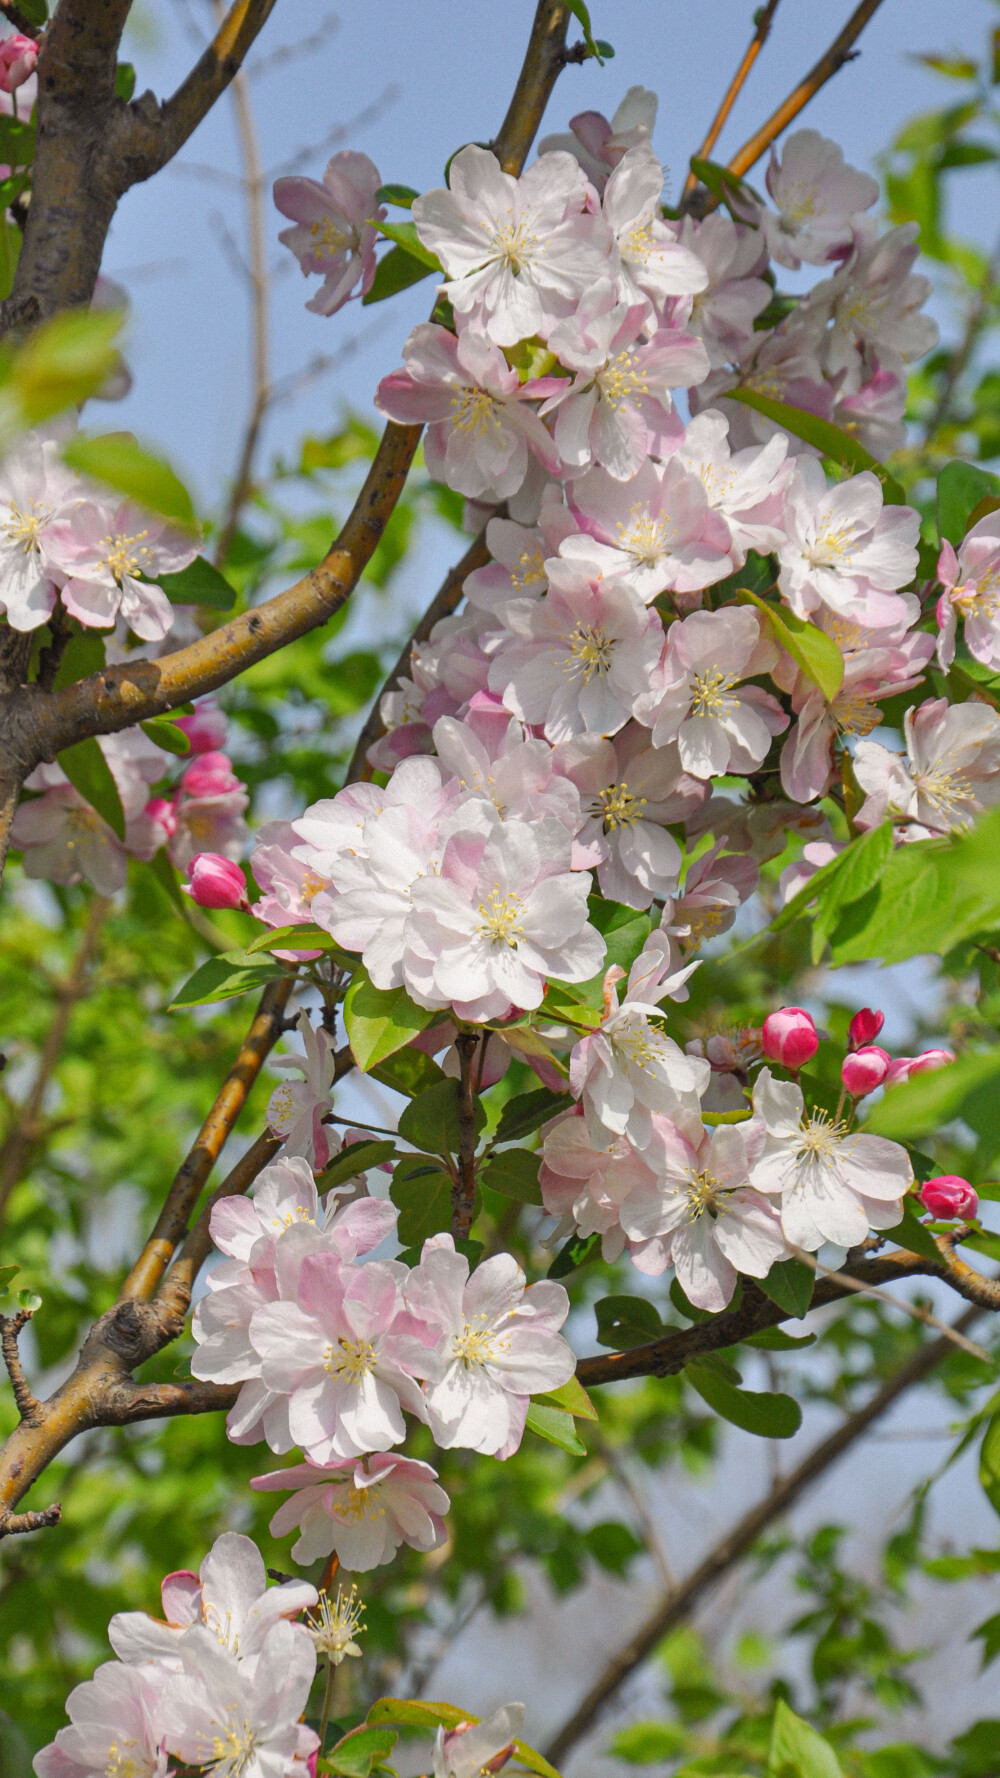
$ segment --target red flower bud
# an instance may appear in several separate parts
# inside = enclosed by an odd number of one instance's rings
[[[884,1082],[890,1065],[890,1058],[886,1051],[876,1045],[866,1045],[844,1059],[841,1072],[842,1082],[848,1093],[855,1099],[864,1097]]]
[[[919,1196],[926,1209],[937,1219],[954,1219],[969,1220],[975,1218],[978,1212],[978,1195],[967,1181],[959,1176],[944,1175],[928,1180],[922,1187]]]
[[[931,1049],[915,1057],[903,1057],[893,1059],[890,1065],[885,1084],[892,1085],[909,1079],[912,1075],[946,1066],[955,1060],[954,1052],[944,1049]]]
[[[224,752],[208,751],[195,758],[185,771],[181,782],[184,794],[189,797],[209,797],[223,795],[244,788],[241,782],[232,771],[231,761]]]
[[[849,1048],[853,1052],[873,1043],[879,1034],[884,1024],[884,1013],[879,1010],[865,1007],[856,1012],[850,1022],[848,1034]]]
[[[765,1020],[762,1031],[762,1046],[765,1057],[792,1070],[798,1070],[816,1053],[819,1041],[814,1022],[810,1014],[802,1008],[786,1007],[770,1014]]]
[[[189,866],[190,881],[182,884],[182,888],[199,906],[216,909],[223,908],[248,909],[245,877],[240,866],[222,855],[211,853],[200,853],[193,857]]]

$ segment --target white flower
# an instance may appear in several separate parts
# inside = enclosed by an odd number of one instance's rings
[[[201,1565],[199,1575],[184,1570],[167,1576],[161,1588],[165,1622],[142,1612],[118,1612],[110,1620],[108,1633],[112,1648],[122,1661],[137,1664],[148,1661],[164,1662],[171,1671],[182,1667],[181,1638],[193,1625],[202,1624],[235,1656],[248,1674],[253,1671],[268,1633],[275,1622],[294,1617],[317,1602],[317,1591],[309,1582],[293,1580],[268,1588],[265,1562],[250,1537],[228,1532],[218,1538]]]
[[[891,1228],[902,1218],[902,1198],[914,1180],[907,1150],[895,1143],[872,1135],[847,1135],[844,1127],[821,1112],[805,1115],[803,1094],[795,1083],[775,1081],[766,1066],[756,1080],[753,1099],[755,1119],[763,1126],[765,1137],[762,1151],[750,1171],[750,1183],[757,1191],[780,1196],[781,1225],[789,1245],[815,1252],[827,1241],[847,1249],[865,1239],[869,1228]]]
[[[470,1278],[468,1258],[456,1252],[452,1237],[444,1233],[424,1242],[420,1264],[408,1274],[404,1295],[410,1312],[439,1336],[434,1349],[413,1342],[407,1364],[414,1374],[426,1378],[426,1414],[437,1445],[446,1450],[459,1446],[506,1457],[516,1450],[521,1440],[530,1395],[558,1389],[575,1373],[575,1354],[559,1333],[569,1311],[569,1300],[563,1286],[546,1280],[526,1288],[525,1275],[511,1254],[501,1253],[483,1261]]]
[[[444,849],[439,876],[425,876],[413,889],[413,912],[407,924],[404,976],[411,995],[423,1006],[453,1006],[458,1017],[476,1022],[506,1017],[512,1009],[531,1009],[541,1004],[547,977],[580,982],[594,976],[604,959],[604,940],[586,921],[590,874],[571,871],[571,838],[560,822],[541,819],[530,823],[514,820],[498,823],[489,835],[458,831]]]
[[[719,410],[709,408],[692,418],[675,453],[688,469],[701,479],[710,506],[723,517],[730,533],[734,563],[741,567],[750,548],[765,554],[777,547],[784,537],[783,524],[784,491],[792,472],[792,462],[787,456],[788,438],[777,432],[764,447],[752,447],[732,453],[729,442],[729,422]]]
[[[0,472],[0,610],[4,610],[9,624],[18,631],[29,631],[46,622],[55,604],[57,579],[60,583],[63,577],[48,556],[46,545],[48,527],[56,520],[66,517],[81,497],[80,483],[61,461],[58,440],[36,433],[26,435],[4,459]]]
[[[335,1042],[326,1031],[313,1025],[304,1009],[299,1014],[298,1028],[304,1047],[305,1055],[272,1058],[272,1067],[301,1074],[303,1080],[285,1082],[276,1087],[268,1103],[267,1121],[272,1132],[283,1137],[286,1157],[300,1156],[320,1171],[330,1159],[331,1142],[321,1119],[332,1109],[335,1072]]]
[[[877,742],[862,740],[855,750],[854,771],[867,798],[856,818],[861,827],[873,827],[888,817],[918,824],[909,837],[921,838],[920,828],[939,834],[968,826],[974,817],[1000,798],[1000,715],[989,706],[973,701],[953,706],[939,698],[907,711],[904,721],[906,756],[893,753]]]
[[[508,709],[526,723],[543,724],[546,738],[555,743],[582,732],[613,734],[627,722],[635,696],[658,659],[664,633],[657,612],[646,610],[640,597],[623,578],[600,580],[600,568],[589,574],[575,563],[554,558],[546,565],[552,587],[543,600],[513,600],[503,611],[504,625],[489,672],[489,687],[500,694]]]
[[[866,222],[855,230],[855,251],[836,275],[815,285],[802,307],[823,328],[822,347],[824,367],[831,378],[843,377],[847,392],[855,393],[867,379],[873,355],[882,371],[888,371],[905,383],[905,365],[931,351],[938,341],[938,327],[930,317],[917,312],[931,293],[930,280],[911,271],[919,252],[919,225],[913,221],[879,235],[875,223]]]
[[[725,773],[749,773],[766,759],[772,737],[787,728],[789,720],[773,696],[755,685],[741,686],[739,681],[764,671],[776,661],[776,650],[762,632],[756,611],[742,607],[730,607],[716,612],[698,611],[670,626],[663,658],[651,678],[650,689],[638,697],[633,710],[638,720],[651,728],[654,748],[676,740],[682,769],[703,781]]]
[[[706,271],[708,283],[694,298],[680,298],[665,306],[672,325],[679,325],[703,340],[713,368],[720,368],[741,357],[748,342],[754,338],[754,321],[771,299],[772,289],[759,274],[767,267],[767,254],[758,229],[740,226],[720,209],[699,221],[685,216],[679,226],[679,240],[699,258]]]
[[[323,1657],[331,1667],[339,1666],[347,1656],[359,1658],[363,1652],[353,1638],[368,1627],[363,1624],[364,1604],[358,1597],[356,1587],[352,1587],[347,1597],[340,1586],[332,1604],[326,1591],[320,1594],[319,1617],[308,1619],[307,1627],[318,1657]]]
[[[542,155],[518,180],[503,172],[493,153],[471,144],[456,154],[450,169],[450,190],[436,189],[414,200],[412,213],[420,241],[438,256],[450,281],[442,287],[458,314],[471,315],[493,343],[506,347],[537,334],[545,336],[558,317],[569,313],[590,285],[608,271],[600,225],[585,210],[589,186],[576,160],[564,153]]]
[[[252,1673],[242,1666],[210,1630],[199,1626],[188,1630],[178,1642],[185,1672],[172,1678],[165,1693],[163,1714],[168,1748],[188,1765],[210,1767],[214,1778],[285,1778],[293,1760],[305,1761],[318,1746],[318,1735],[301,1723],[316,1670],[316,1651],[306,1628],[281,1621],[269,1630]]]
[[[786,490],[784,521],[786,540],[778,545],[780,589],[798,616],[807,617],[822,604],[852,621],[883,628],[897,623],[906,616],[905,603],[895,592],[914,578],[918,564],[919,515],[907,506],[884,506],[881,483],[867,470],[831,488],[818,461],[801,457]]]
[[[556,819],[573,835],[581,823],[580,798],[571,782],[556,771],[553,750],[543,739],[532,737],[502,704],[486,710],[484,694],[478,694],[464,720],[444,716],[434,725],[433,738],[439,759],[459,781],[463,797],[490,800],[503,820]]]
[[[660,1119],[645,1158],[655,1174],[654,1184],[641,1186],[621,1207],[622,1228],[629,1238],[631,1258],[639,1270],[659,1275],[670,1262],[690,1303],[716,1313],[732,1299],[738,1272],[762,1279],[774,1262],[788,1254],[778,1215],[769,1202],[749,1186],[749,1167],[763,1143],[763,1133],[744,1125],[705,1131],[690,1123],[677,1128]]]
[[[86,626],[109,627],[120,615],[136,635],[147,641],[161,641],[174,624],[175,609],[155,580],[159,574],[176,572],[188,566],[198,553],[198,540],[155,517],[135,503],[125,502],[115,508],[92,499],[74,505],[68,516],[53,520],[46,531],[46,557],[56,566],[63,581],[61,598],[68,611]]]
[[[658,308],[668,297],[694,295],[706,288],[708,275],[698,256],[680,242],[662,216],[660,205],[664,181],[663,168],[648,144],[630,148],[609,177],[603,197],[602,215],[617,245],[617,292],[620,300],[650,308],[654,302]]]
[[[168,1765],[161,1711],[166,1674],[147,1667],[137,1668],[110,1662],[98,1667],[92,1680],[75,1687],[65,1702],[71,1726],[59,1730],[53,1743],[41,1749],[32,1762],[37,1778],[106,1778],[109,1773],[129,1778],[166,1778]]]
[[[851,243],[853,219],[876,203],[879,193],[877,180],[845,163],[840,146],[811,129],[801,129],[786,139],[780,156],[773,145],[765,183],[777,209],[777,217],[765,210],[759,214],[772,257],[783,265],[797,270],[803,260],[818,265],[833,257],[837,249]]]
[[[629,149],[649,144],[657,116],[658,98],[654,92],[637,85],[629,88],[610,120],[596,112],[581,113],[570,120],[570,131],[545,137],[538,145],[539,154],[560,150],[568,151],[576,158],[597,190],[602,191],[610,173]]]
[[[376,1454],[363,1459],[323,1467],[307,1462],[252,1479],[251,1486],[256,1490],[291,1491],[291,1497],[280,1506],[269,1524],[272,1536],[281,1537],[297,1526],[301,1534],[291,1550],[292,1558],[303,1567],[335,1551],[345,1569],[358,1574],[390,1561],[403,1541],[424,1553],[442,1545],[446,1534],[443,1519],[450,1506],[449,1497],[439,1485],[436,1472],[429,1464],[408,1458]]]
[[[662,981],[660,965],[667,966],[667,956],[659,952],[639,958],[631,971],[625,997],[619,1006],[609,982],[606,986],[606,1012],[600,1028],[575,1044],[570,1059],[570,1086],[574,1096],[582,1101],[591,1139],[598,1148],[612,1137],[624,1135],[642,1152],[652,1140],[654,1112],[670,1116],[683,1112],[698,1116],[700,1094],[707,1088],[711,1071],[708,1061],[686,1056],[677,1043],[653,1022],[663,1017],[652,997],[672,994],[691,972],[690,967]]]
[[[599,1231],[602,1237],[602,1256],[607,1262],[619,1258],[627,1241],[621,1222],[622,1207],[630,1194],[644,1187],[655,1190],[656,1174],[625,1136],[615,1137],[596,1148],[584,1118],[572,1110],[550,1124],[545,1134],[539,1183],[546,1213],[560,1219],[556,1237],[575,1231],[584,1237]]]
[[[434,821],[455,798],[457,787],[444,782],[440,767],[433,760],[417,758],[401,762],[384,788],[363,781],[346,787],[333,797],[322,799],[310,805],[291,827],[301,843],[293,848],[293,856],[327,878],[339,860],[365,854],[364,832],[367,819],[390,808],[417,807],[428,820]]]
[[[557,553],[562,538],[577,529],[576,522],[562,502],[560,488],[550,483],[543,496],[537,524],[531,527],[498,517],[489,519],[486,529],[486,540],[492,561],[468,576],[464,584],[465,595],[470,605],[501,617],[504,603],[513,598],[539,598],[549,584],[544,562]]]
[[[954,660],[957,621],[960,614],[964,620],[964,640],[973,657],[995,671],[1000,668],[1000,523],[994,511],[983,517],[964,537],[957,552],[948,540],[943,543],[937,567],[938,578],[944,590],[937,607],[937,617],[941,630],[937,651],[940,664],[947,670]]]
[[[514,1753],[516,1739],[523,1724],[525,1709],[522,1703],[509,1703],[499,1708],[480,1723],[461,1723],[453,1731],[438,1727],[433,1754],[433,1778],[488,1778],[500,1771]]]
[[[601,469],[593,469],[572,484],[572,502],[588,530],[567,537],[560,546],[560,555],[594,580],[600,575],[621,577],[646,605],[665,589],[683,592],[698,591],[731,573],[729,527],[710,508],[701,479],[691,474],[676,455],[661,466],[648,459],[628,482],[618,481]]]
[[[578,789],[583,815],[574,841],[573,860],[578,869],[597,866],[599,886],[604,897],[633,907],[648,908],[652,899],[674,894],[682,861],[679,847],[665,825],[683,820],[703,802],[708,788],[682,771],[676,747],[651,748],[645,730],[632,722],[610,740],[586,734],[559,744],[553,753],[557,771],[566,773]]]

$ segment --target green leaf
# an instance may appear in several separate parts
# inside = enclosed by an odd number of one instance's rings
[[[118,432],[91,438],[77,436],[64,445],[63,456],[69,465],[191,532],[197,531],[198,527],[190,494],[167,463],[138,444],[130,433]]]
[[[689,1744],[689,1732],[681,1723],[652,1721],[633,1723],[614,1736],[610,1749],[612,1755],[630,1764],[645,1765],[656,1764],[675,1759],[687,1749]]]
[[[42,1307],[42,1296],[28,1289],[21,1289],[17,1295],[17,1302],[19,1310],[25,1311],[31,1314],[37,1313]]]
[[[398,1152],[392,1140],[369,1140],[355,1142],[348,1145],[317,1178],[318,1187],[324,1192],[395,1157]]]
[[[57,762],[75,789],[112,829],[121,840],[125,837],[125,819],[117,786],[107,762],[95,738],[89,737],[58,754]]]
[[[20,1266],[15,1264],[7,1266],[0,1267],[0,1297],[6,1294],[11,1281],[21,1270]]]
[[[812,1334],[800,1337],[791,1336],[778,1327],[769,1327],[745,1338],[741,1343],[760,1349],[771,1351],[784,1351],[805,1348],[815,1344],[817,1335]]]
[[[359,965],[344,1000],[344,1023],[352,1054],[359,1068],[365,1072],[408,1043],[436,1017],[435,1013],[416,1006],[403,987],[389,990],[378,990],[371,982],[367,972]]]
[[[751,603],[762,613],[774,642],[788,653],[796,663],[819,688],[828,702],[832,702],[841,688],[844,674],[844,658],[836,643],[823,632],[784,606],[780,611],[747,588],[741,588],[737,597],[744,603]]]
[[[376,204],[390,204],[401,208],[410,209],[414,200],[421,194],[407,185],[391,183],[380,187],[376,195]]]
[[[549,1089],[543,1087],[511,1098],[503,1107],[497,1128],[495,1140],[498,1145],[520,1140],[537,1129],[545,1122],[574,1103],[570,1093],[557,1094]]]
[[[393,1729],[372,1727],[363,1725],[344,1736],[320,1762],[327,1770],[346,1778],[368,1778],[374,1766],[379,1766],[392,1753],[399,1736]]]
[[[1000,1048],[970,1052],[942,1068],[924,1072],[887,1089],[883,1100],[868,1111],[864,1131],[898,1140],[914,1140],[934,1132],[943,1124],[965,1114],[967,1103],[973,1096],[982,1093],[995,1098],[1000,1068]]]
[[[1000,1613],[985,1619],[971,1634],[970,1640],[980,1639],[983,1644],[981,1665],[984,1670],[1000,1653]]]
[[[767,1778],[842,1778],[841,1767],[830,1744],[796,1714],[779,1698],[776,1704],[768,1755]]]
[[[724,165],[699,156],[692,156],[689,163],[692,173],[722,203],[726,205],[734,219],[745,226],[756,227],[749,219],[748,205],[752,207],[755,202],[755,195],[741,178]]]
[[[20,253],[22,239],[20,230],[14,222],[8,218],[6,206],[0,216],[0,299],[6,299],[12,291],[16,269]]]
[[[432,1732],[439,1726],[452,1729],[462,1722],[477,1722],[481,1719],[465,1709],[448,1704],[418,1700],[404,1700],[385,1698],[374,1704],[368,1712],[367,1721],[369,1725],[396,1723]],[[517,1762],[540,1778],[560,1778],[560,1775],[538,1751],[525,1742],[519,1740],[514,1743]]]
[[[412,222],[391,223],[385,222],[379,225],[379,232],[392,241],[411,257],[421,262],[428,270],[442,272],[443,268],[437,256],[422,243],[418,234],[416,224]]]
[[[419,1049],[405,1047],[369,1069],[370,1077],[413,1099],[429,1087],[442,1081],[446,1078],[438,1064],[429,1056]]]
[[[541,1155],[521,1149],[509,1149],[495,1155],[484,1167],[480,1177],[484,1186],[508,1198],[524,1203],[540,1205],[543,1200],[538,1178],[541,1161]]]
[[[362,298],[362,305],[367,306],[388,299],[402,290],[430,276],[433,268],[401,247],[394,247],[379,260],[372,285]]]
[[[903,1214],[899,1223],[884,1231],[885,1237],[901,1247],[939,1264],[941,1263],[941,1255],[936,1245],[932,1234],[918,1219],[908,1204],[904,1203]]]
[[[237,596],[235,590],[221,572],[203,556],[199,556],[183,570],[157,575],[156,581],[171,602],[178,604],[195,604],[221,611],[228,611],[234,606]]]
[[[80,634],[71,636],[61,659],[54,683],[54,689],[59,690],[99,670],[105,664],[105,638],[90,631],[85,631]]]
[[[126,103],[132,99],[134,93],[136,81],[136,72],[134,66],[127,62],[119,62],[116,67],[114,88],[115,96]]]
[[[588,919],[606,941],[606,955],[599,979],[603,984],[603,975],[610,966],[617,965],[628,971],[640,952],[649,935],[650,921],[648,914],[605,899],[597,894],[589,898]]]
[[[779,1439],[792,1437],[800,1428],[802,1417],[800,1405],[790,1396],[782,1393],[756,1392],[736,1387],[718,1375],[702,1361],[686,1366],[684,1374],[709,1407],[727,1421],[756,1436]]]
[[[156,745],[168,753],[180,756],[186,755],[190,750],[190,741],[185,731],[177,726],[176,722],[165,716],[161,716],[144,721],[139,725],[148,738]]]
[[[658,1310],[648,1299],[627,1295],[612,1295],[598,1301],[595,1305],[597,1324],[597,1337],[599,1344],[620,1351],[628,1350],[656,1339],[665,1331]]]
[[[850,435],[822,418],[749,389],[737,387],[723,392],[726,399],[738,401],[761,413],[783,429],[813,445],[826,457],[855,473],[867,470],[875,474],[882,484],[884,501],[889,504],[906,504],[906,493],[885,466],[872,456]]]
[[[14,357],[11,380],[24,417],[31,426],[77,405],[97,392],[117,368],[120,361],[114,344],[122,325],[122,311],[98,311],[75,309],[60,314],[36,330]]]
[[[891,821],[886,821],[855,839],[835,862],[840,866],[822,886],[818,898],[812,938],[812,959],[815,964],[820,960],[827,937],[841,932],[843,910],[860,901],[874,889],[880,880],[893,853],[893,827]],[[850,931],[850,916],[845,924]]]
[[[49,11],[47,0],[20,0],[19,9],[29,22],[38,26],[44,26],[49,16]]]
[[[590,55],[602,65],[610,46],[594,39],[588,7],[583,0],[567,0],[568,8],[578,20],[583,30],[585,44]]]
[[[452,1078],[446,1078],[417,1095],[399,1116],[399,1134],[414,1146],[430,1153],[443,1155],[457,1153],[460,1145],[459,1082]],[[477,1132],[486,1123],[486,1112],[478,1098],[475,1103]]]
[[[317,950],[335,954],[338,963],[342,962],[343,967],[354,970],[357,966],[357,959],[341,950],[326,931],[309,923],[302,923],[280,928],[272,928],[252,941],[246,948],[248,955],[280,949]]]
[[[1000,1413],[995,1413],[988,1422],[980,1450],[979,1477],[982,1487],[995,1511],[1000,1515]]]
[[[225,953],[210,959],[200,966],[177,993],[168,1010],[211,1004],[261,989],[270,981],[278,979],[288,971],[276,964],[246,957],[246,953]]]
[[[939,537],[950,542],[957,548],[968,531],[972,512],[983,501],[1000,496],[1000,478],[976,465],[959,460],[953,460],[945,465],[938,475],[937,490],[937,524]]]
[[[815,1284],[815,1276],[811,1268],[802,1261],[791,1259],[783,1261],[776,1261],[765,1278],[758,1281],[760,1289],[790,1316],[802,1320],[808,1312]]]
[[[600,1256],[601,1238],[599,1231],[587,1236],[572,1235],[558,1252],[548,1269],[547,1278],[558,1279],[568,1275],[591,1260]]]
[[[593,1421],[598,1421],[598,1412],[586,1391],[574,1375],[564,1385],[537,1398],[540,1402],[552,1404],[565,1410],[573,1416]]]
[[[398,1238],[405,1247],[420,1247],[427,1238],[450,1229],[452,1217],[452,1182],[450,1177],[423,1156],[406,1156],[396,1166],[390,1191],[392,1202],[399,1208]]]
[[[606,1571],[624,1578],[630,1564],[644,1549],[643,1543],[625,1524],[618,1521],[602,1521],[588,1528],[583,1535],[583,1541],[593,1559]]]
[[[576,1430],[573,1416],[564,1410],[532,1399],[527,1412],[526,1427],[543,1439],[576,1456],[587,1456],[587,1449]]]

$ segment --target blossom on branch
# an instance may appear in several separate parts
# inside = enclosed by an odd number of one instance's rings
[[[291,1551],[293,1559],[304,1566],[335,1552],[346,1569],[358,1574],[390,1561],[403,1542],[425,1553],[442,1545],[446,1535],[444,1517],[451,1504],[430,1464],[402,1457],[376,1454],[364,1458],[326,1466],[306,1462],[254,1478],[250,1485],[257,1490],[292,1492],[269,1523],[272,1536],[282,1537],[295,1527],[301,1532]]]
[[[377,207],[377,194],[382,182],[381,175],[367,155],[347,150],[335,154],[327,164],[322,183],[297,175],[276,180],[273,190],[275,206],[296,225],[280,233],[279,238],[295,255],[304,274],[319,274],[324,280],[319,292],[306,304],[307,309],[327,317],[340,310],[360,284],[362,295],[370,289],[376,272],[375,247],[379,224],[387,212]]]

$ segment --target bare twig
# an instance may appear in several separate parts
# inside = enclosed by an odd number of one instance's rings
[[[504,170],[515,175],[519,174],[538,129],[554,85],[565,63],[565,44],[571,9],[561,0],[538,0],[527,52],[507,113],[492,147]]]
[[[24,1326],[31,1320],[33,1311],[21,1310],[14,1317],[0,1316],[0,1349],[7,1371],[21,1422],[29,1426],[37,1426],[40,1422],[42,1410],[41,1405],[31,1390],[24,1375],[18,1345],[18,1337]]]
[[[939,1332],[969,1354],[989,1364],[990,1356],[984,1349],[968,1339],[959,1331],[949,1326],[928,1310],[875,1285],[861,1281],[842,1271],[828,1268],[820,1264],[815,1256],[798,1249],[792,1249],[796,1258],[810,1267],[818,1277],[823,1277],[842,1285],[850,1292],[867,1295],[880,1300]]]
[[[679,1587],[667,1590],[654,1612],[605,1667],[572,1716],[546,1750],[546,1757],[558,1767],[592,1725],[605,1705],[673,1627],[688,1618],[704,1596],[752,1549],[766,1528],[791,1507],[808,1488],[848,1451],[910,1388],[925,1380],[953,1349],[951,1340],[941,1337],[918,1350],[885,1386],[824,1440],[727,1534]],[[964,1312],[950,1331],[962,1333],[981,1311],[972,1307]]]
[[[720,104],[696,157],[704,160],[710,155],[757,57],[768,37],[779,0],[769,0],[757,13],[755,33]],[[689,172],[683,191],[682,202],[697,188],[699,182],[696,174]]]

